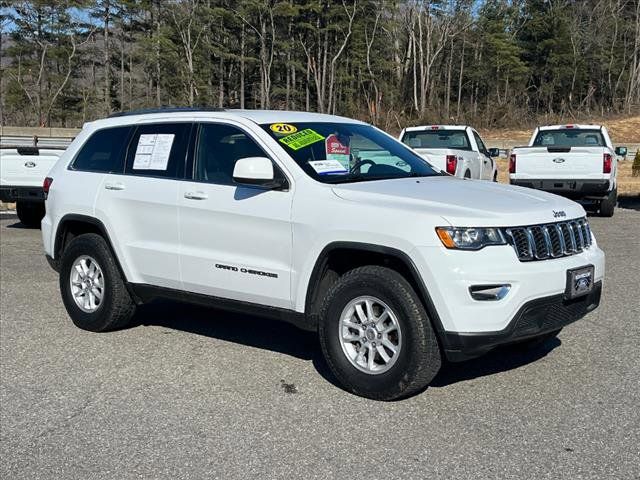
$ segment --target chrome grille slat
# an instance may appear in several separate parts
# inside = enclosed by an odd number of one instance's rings
[[[508,228],[503,230],[507,238],[514,249],[520,261],[537,261],[573,255],[588,249],[592,244],[589,222],[584,218],[562,222]]]

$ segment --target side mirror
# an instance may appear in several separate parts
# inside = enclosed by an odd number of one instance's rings
[[[280,183],[275,181],[274,176],[274,170],[272,162],[269,158],[263,157],[248,157],[237,160],[234,167],[233,175],[233,179],[236,183],[274,188],[281,186]]]
[[[490,148],[489,151],[489,156],[493,158],[499,157],[500,155],[500,149],[498,148]]]
[[[615,149],[615,153],[617,156],[621,156],[624,157],[627,155],[627,147],[616,147]]]

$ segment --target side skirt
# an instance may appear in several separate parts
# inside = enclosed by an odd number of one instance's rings
[[[194,304],[202,306],[273,319],[286,322],[306,331],[316,331],[317,327],[305,314],[292,310],[217,297],[145,284],[129,283],[128,286],[137,304],[143,304],[157,298],[162,298]]]

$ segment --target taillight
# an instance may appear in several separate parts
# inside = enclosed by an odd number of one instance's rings
[[[511,154],[509,158],[509,173],[511,174],[516,173],[516,154]]]
[[[456,170],[457,166],[457,156],[455,155],[447,155],[446,158],[446,172],[451,175],[455,175]]]
[[[49,177],[47,177],[44,179],[43,186],[43,190],[45,199],[47,198],[49,191],[53,181],[53,178]]]
[[[611,173],[612,165],[612,155],[608,153],[604,153],[603,156],[603,173]]]

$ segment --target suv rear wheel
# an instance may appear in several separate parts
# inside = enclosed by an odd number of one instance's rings
[[[329,290],[321,308],[319,328],[320,341],[324,355],[330,368],[341,384],[348,390],[358,395],[379,400],[391,400],[408,396],[425,388],[439,371],[441,364],[440,350],[428,316],[420,300],[408,282],[394,270],[377,266],[364,266],[350,271],[341,277]]]
[[[81,329],[96,332],[118,329],[127,325],[135,311],[135,305],[127,291],[117,265],[105,240],[100,235],[91,233],[81,235],[73,239],[62,254],[59,280],[64,305],[74,324]]]

